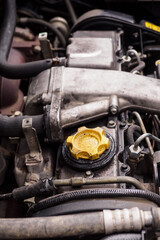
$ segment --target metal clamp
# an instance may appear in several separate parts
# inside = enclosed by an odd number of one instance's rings
[[[24,134],[26,140],[29,148],[30,153],[25,155],[25,160],[26,166],[34,166],[38,164],[40,166],[43,161],[42,151],[39,143],[35,128],[32,127],[32,118],[25,118],[27,119],[23,119],[22,123],[22,127]]]
[[[52,52],[50,44],[50,42],[47,37],[48,37],[48,36],[47,32],[43,32],[38,34],[40,35],[38,36],[40,43],[41,48],[43,57],[45,58],[43,59],[53,58]]]

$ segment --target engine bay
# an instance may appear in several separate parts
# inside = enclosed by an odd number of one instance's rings
[[[51,239],[138,240],[160,240],[160,103],[160,19],[159,15],[160,3],[152,1],[127,1],[105,0],[101,1],[67,0],[29,0],[25,1],[5,0],[0,2],[0,15],[1,19],[0,30],[0,239]]]

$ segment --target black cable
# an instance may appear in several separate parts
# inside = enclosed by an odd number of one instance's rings
[[[156,121],[160,127],[160,121],[158,115],[155,115],[153,116]]]
[[[52,59],[43,59],[45,60],[41,60],[33,62],[32,62],[16,65],[9,64],[6,62],[0,62],[0,75],[1,75],[7,78],[12,79],[22,79],[30,77],[35,76],[40,73],[40,72],[50,68],[53,66],[53,62]],[[1,55],[1,51],[0,53]]]
[[[13,36],[16,24],[16,5],[15,0],[3,0],[4,17],[2,23],[0,31],[0,63],[6,61],[7,61],[10,48],[12,41]]]
[[[8,193],[6,194],[1,194],[0,196],[0,200],[8,200],[12,198],[12,196],[13,198],[12,193]]]
[[[44,6],[40,8],[39,11],[50,13],[52,17],[55,16],[60,16],[66,18],[70,17],[69,16],[68,13],[61,11],[59,11],[55,9]]]
[[[76,23],[77,19],[76,15],[70,0],[65,0],[65,3],[71,18],[74,25]]]
[[[67,46],[66,45],[66,41],[62,33],[55,27],[51,24],[41,19],[31,18],[19,18],[18,22],[23,24],[27,24],[30,23],[40,25],[46,27],[54,33],[58,38],[63,47]]]
[[[60,204],[75,200],[89,199],[98,198],[111,198],[116,197],[114,198],[123,197],[134,197],[143,198],[153,202],[160,206],[160,196],[152,192],[148,191],[141,190],[135,189],[85,189],[87,190],[72,191],[53,196],[43,200],[31,206],[29,210],[28,211],[27,216],[32,216],[32,214],[36,212],[53,206],[60,205]]]

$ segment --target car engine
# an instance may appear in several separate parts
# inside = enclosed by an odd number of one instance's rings
[[[91,1],[77,0],[1,0],[0,5],[0,16],[1,20],[0,29],[0,239],[32,239],[131,240],[160,240],[160,86],[160,3],[155,1],[95,0]]]

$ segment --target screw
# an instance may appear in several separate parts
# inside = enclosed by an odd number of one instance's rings
[[[18,111],[17,110],[14,114],[15,117],[20,116],[22,116],[22,112]]]
[[[127,170],[128,166],[127,165],[123,163],[121,167],[122,172],[123,171]]]
[[[117,112],[117,107],[113,106],[110,108],[110,111],[114,116]]]
[[[92,174],[93,173],[89,170],[88,171],[87,170],[85,174],[87,175],[85,176],[91,176]]]
[[[29,155],[31,158],[35,158],[36,156],[34,153],[30,153]]]
[[[126,122],[124,121],[122,122],[120,122],[120,127],[123,128],[126,126]]]
[[[107,126],[112,128],[116,126],[116,124],[114,120],[110,120],[108,124],[109,125]]]
[[[33,49],[35,53],[37,53],[41,52],[41,47],[38,45],[36,45],[36,47],[35,45]]]

